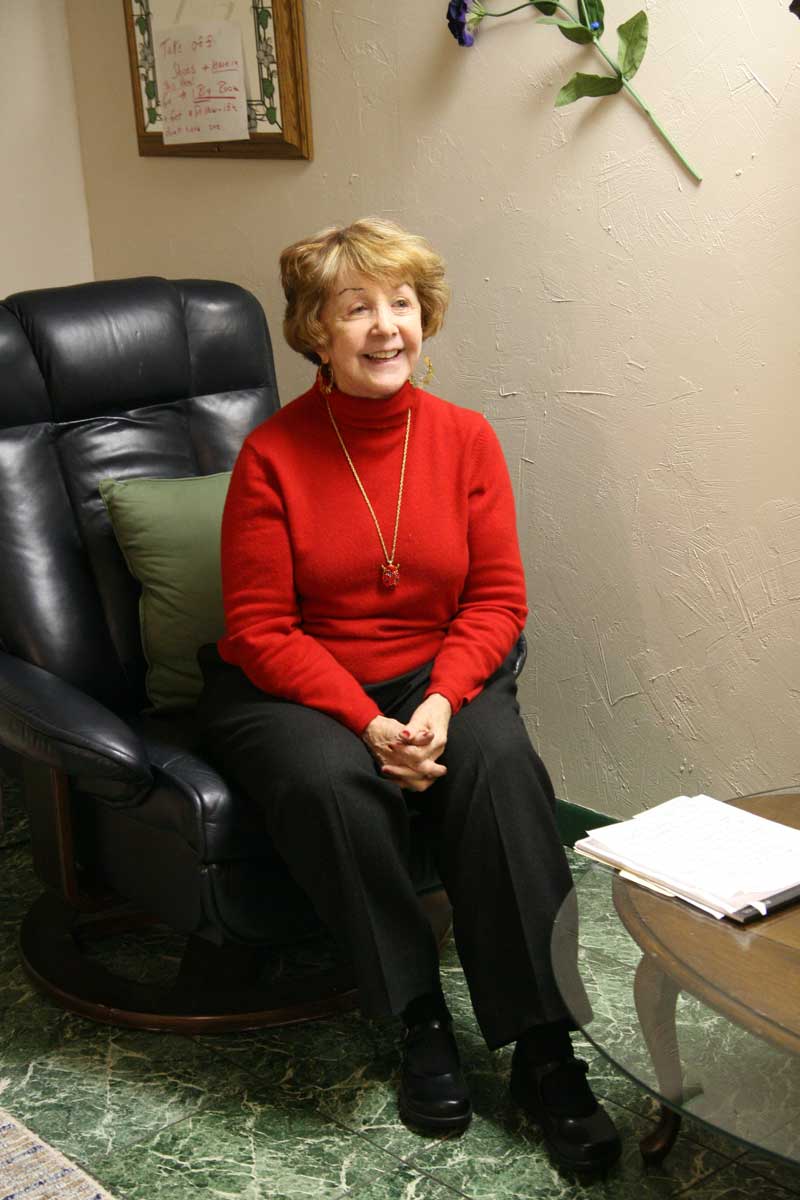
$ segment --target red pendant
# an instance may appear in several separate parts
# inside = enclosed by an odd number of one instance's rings
[[[399,564],[393,563],[382,563],[380,570],[380,576],[383,586],[390,589],[397,587],[399,582]]]

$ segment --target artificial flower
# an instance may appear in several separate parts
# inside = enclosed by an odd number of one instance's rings
[[[483,0],[450,0],[447,9],[447,22],[451,33],[462,46],[473,46],[475,31],[486,17],[501,18],[528,8],[539,13],[537,24],[555,26],[567,40],[583,46],[591,45],[611,69],[612,74],[597,75],[578,72],[558,91],[555,101],[556,107],[562,107],[584,97],[608,96],[625,90],[640,106],[645,114],[690,174],[699,182],[702,177],[686,160],[630,82],[642,63],[648,41],[648,16],[643,9],[618,27],[619,46],[618,61],[609,55],[600,40],[605,30],[604,0],[577,0],[577,13],[559,0],[522,0],[499,12],[485,8]],[[790,11],[800,16],[800,0],[791,0]]]
[[[480,0],[453,0],[448,4],[447,17],[449,29],[460,45],[471,46],[474,42],[474,34],[481,22],[488,14]]]
[[[467,47],[472,46],[474,42],[474,37],[467,27],[470,5],[467,0],[450,0],[447,10],[447,21],[449,29],[460,45]]]

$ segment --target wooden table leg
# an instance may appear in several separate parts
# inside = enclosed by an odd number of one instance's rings
[[[634,994],[637,1012],[645,1040],[656,1074],[659,1091],[665,1100],[679,1104],[683,1097],[683,1082],[675,1019],[677,998],[680,989],[660,968],[655,958],[645,954],[637,967],[634,984]],[[672,1147],[677,1137],[681,1121],[679,1114],[662,1104],[659,1122],[655,1130],[640,1141],[640,1150],[645,1163],[660,1163]]]
[[[640,1140],[640,1151],[643,1161],[648,1165],[657,1165],[661,1163],[673,1146],[677,1138],[681,1123],[681,1115],[661,1104],[659,1115],[659,1120],[655,1130]]]

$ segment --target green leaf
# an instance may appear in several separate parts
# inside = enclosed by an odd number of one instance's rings
[[[147,117],[149,125],[153,125],[157,122],[158,114],[156,109],[150,106],[147,110]]]
[[[555,18],[539,18],[536,23],[559,26],[559,31],[569,40],[581,44],[586,44],[590,43],[594,40],[594,36],[592,32],[584,26],[571,21]]]
[[[259,23],[263,29],[267,29],[270,19],[270,14],[268,10],[264,9],[260,9],[258,13],[258,19]]]
[[[265,78],[263,81],[262,88],[264,96],[270,98],[274,95],[275,89],[275,84],[271,78]]]
[[[147,80],[145,86],[145,93],[147,98],[151,100],[156,99],[156,83],[152,80]]]
[[[557,4],[549,2],[536,2],[536,0],[532,0],[534,7],[545,15],[549,16],[553,14],[557,11]]]
[[[581,21],[587,28],[591,26],[593,22],[597,22],[599,27],[593,32],[596,37],[601,36],[604,30],[604,6],[602,0],[579,0],[579,14]]]
[[[628,79],[633,77],[641,64],[648,44],[648,17],[646,11],[640,11],[626,22],[618,27],[619,43],[619,60],[623,78]]]
[[[141,16],[136,19],[136,24],[142,37],[146,34],[147,28],[147,18]]]
[[[266,111],[267,118],[269,123],[273,124],[277,124],[277,109],[273,106],[267,106]]]
[[[604,76],[576,73],[560,90],[555,101],[555,107],[567,105],[582,97],[597,97],[614,94],[620,91],[622,86],[622,80],[620,76]]]

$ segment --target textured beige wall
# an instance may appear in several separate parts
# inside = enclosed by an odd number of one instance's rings
[[[797,394],[800,167],[800,26],[783,0],[650,0],[651,47],[636,83],[706,180],[697,188],[624,96],[553,110],[553,94],[575,69],[593,70],[591,55],[522,14],[482,29],[472,51],[458,49],[443,25],[444,0],[306,0],[316,158],[313,163],[141,159],[137,155],[121,5],[99,0],[68,0],[91,225],[99,278],[141,273],[229,277],[255,290],[272,320],[284,401],[307,384],[308,368],[280,344],[276,253],[290,240],[329,222],[376,211],[428,234],[449,260],[455,298],[448,325],[432,349],[440,394],[488,413],[502,437],[516,487],[532,609],[529,663],[520,688],[525,716],[564,797],[620,816],[684,790],[728,794],[796,781],[800,771],[800,423]],[[632,15],[636,0],[607,0],[609,29]]]
[[[81,165],[76,108],[63,0],[0,0],[0,45],[3,49],[3,111],[0,126],[0,163],[3,169],[0,202],[0,295],[5,296],[19,290],[80,282],[93,277],[88,218]]]

